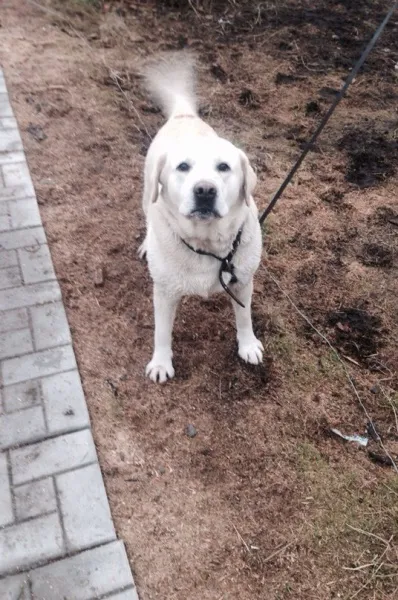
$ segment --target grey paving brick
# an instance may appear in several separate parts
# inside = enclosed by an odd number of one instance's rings
[[[0,117],[13,117],[13,113],[8,97],[8,96],[5,89],[0,95]]]
[[[89,416],[79,374],[76,370],[44,378],[42,381],[43,400],[47,418],[48,428],[50,433],[56,433],[65,432],[89,426]],[[5,400],[4,405],[7,411],[7,404]]]
[[[3,165],[2,169],[4,181],[6,187],[10,187],[22,185],[24,186],[28,185],[32,185],[31,179],[28,166],[25,160],[18,163],[14,163],[6,165]],[[34,190],[33,193],[34,196]]]
[[[58,283],[55,281],[49,281],[17,288],[0,291],[0,310],[8,310],[22,307],[26,307],[38,304],[46,303],[59,300],[61,297],[61,292]]]
[[[35,197],[34,197],[11,201],[8,203],[11,219],[11,225],[13,229],[17,229],[41,225],[41,218],[37,202]]]
[[[1,600],[30,600],[31,596],[30,597],[29,587],[28,576],[25,572],[24,574],[10,576],[0,580],[0,596]]]
[[[0,233],[0,250],[10,250],[20,248],[28,248],[31,253],[37,252],[40,248],[40,244],[44,244],[46,241],[45,233],[42,227],[34,227],[36,228],[24,229]]]
[[[11,526],[0,531],[0,555],[2,558],[0,562],[0,574],[18,570],[22,570],[34,565],[45,560],[53,559],[62,556],[64,552],[61,526],[60,525],[58,514],[53,514],[44,516]]]
[[[8,210],[8,204],[4,202],[2,203],[0,203],[0,216],[7,215],[8,215],[9,208]],[[0,186],[1,184],[1,177],[0,178]],[[1,176],[1,172],[0,175]]]
[[[52,375],[56,373],[71,370],[76,368],[76,362],[72,346],[68,345],[52,349],[37,352],[14,358],[4,360],[2,364],[3,384],[8,385],[41,377]]]
[[[60,472],[81,467],[96,460],[96,453],[94,444],[90,430],[83,430],[75,433],[68,434],[34,444],[21,448],[10,450],[10,459],[12,471],[13,483],[17,485]]]
[[[9,231],[11,228],[11,222],[10,217],[6,214],[1,215],[0,213],[0,232],[7,231]]]
[[[122,592],[119,592],[114,595],[108,596],[109,600],[139,600],[136,588],[131,588]]]
[[[113,591],[134,584],[124,547],[120,540],[107,545],[80,553],[76,556],[64,559],[55,563],[34,570],[31,574],[33,597],[42,600],[52,600],[66,598],[70,598],[74,600],[91,600]]]
[[[116,537],[100,469],[98,463],[57,476],[56,481],[66,537],[67,550],[74,551],[111,541]],[[79,501],[75,502],[77,497]]]
[[[4,118],[0,118],[0,128],[3,129],[16,129],[17,127],[17,122],[15,118],[13,117],[2,117]],[[1,90],[1,79],[0,81],[0,92]]]
[[[34,189],[31,184],[23,184],[16,186],[4,187],[0,187],[0,204],[9,201],[14,201],[19,199],[23,199],[31,197],[35,195]]]
[[[9,152],[22,151],[23,149],[22,142],[19,134],[18,129],[10,129],[2,131],[0,138],[0,152]],[[2,116],[8,116],[3,114]]]
[[[4,449],[24,443],[35,441],[43,438],[46,434],[46,430],[42,406],[35,406],[25,410],[1,415],[0,418],[0,449]]]
[[[16,251],[14,250],[7,250],[5,251],[0,251],[0,269],[3,268],[16,265],[18,264],[18,260]]]
[[[14,329],[27,328],[29,324],[28,319],[28,314],[26,309],[22,308],[4,312],[0,312],[0,333]]]
[[[11,331],[2,333],[0,337],[0,359],[5,359],[8,357],[15,357],[32,351],[33,347],[30,329],[23,329],[21,330]]]
[[[18,384],[4,387],[2,391],[3,393],[3,405],[5,412],[13,412],[28,408],[39,404],[41,399],[40,392],[40,384],[39,379]]]
[[[0,527],[4,526],[14,521],[12,506],[12,501],[10,483],[8,473],[7,460],[6,453],[2,452],[0,455]],[[1,562],[1,554],[0,556],[0,564]]]
[[[4,152],[0,153],[0,166],[5,164],[9,164],[22,161],[25,160],[25,155],[24,153],[21,149],[20,151],[8,152]]]
[[[71,342],[70,332],[64,307],[62,302],[43,305],[31,308],[31,313],[34,339],[37,350],[53,347]]]
[[[4,289],[18,286],[22,284],[21,276],[20,271],[18,266],[13,266],[4,269],[0,269],[0,289]]]
[[[47,245],[44,244],[39,246],[35,249],[30,251],[25,249],[19,249],[18,252],[23,278],[25,283],[36,283],[56,278],[53,266],[49,249]]]
[[[0,93],[3,94],[7,92],[6,86],[4,78],[0,76]]]
[[[20,486],[14,488],[14,495],[16,507],[16,515],[18,520],[22,520],[40,515],[57,510],[57,504],[53,479],[48,478]]]

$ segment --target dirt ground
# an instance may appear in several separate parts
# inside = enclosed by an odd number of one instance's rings
[[[140,61],[159,50],[191,48],[199,55],[201,113],[218,131],[247,150],[258,172],[257,204],[264,207],[334,97],[349,69],[388,8],[389,1],[283,0],[279,3],[230,0],[215,2],[134,0],[106,3],[40,0],[46,11],[27,0],[2,0],[0,16],[0,56],[19,123],[70,322],[101,463],[119,536],[126,542],[141,600],[306,600],[398,598],[398,482],[380,444],[372,439],[366,450],[329,433],[333,426],[348,434],[364,434],[368,420],[346,376],[346,368],[390,455],[398,459],[398,313],[397,309],[398,223],[398,13],[388,28],[329,125],[267,223],[263,261],[255,282],[254,315],[256,330],[267,350],[264,365],[253,369],[237,359],[231,304],[225,295],[210,300],[186,299],[180,308],[175,330],[175,380],[159,388],[143,377],[151,353],[153,329],[150,277],[136,252],[145,232],[141,211],[142,169],[146,148],[163,119],[140,87]],[[341,353],[342,363],[298,311],[302,312]],[[196,437],[187,436],[187,425],[196,427]]]

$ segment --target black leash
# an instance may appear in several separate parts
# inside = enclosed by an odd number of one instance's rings
[[[301,165],[304,159],[313,146],[315,142],[327,123],[336,108],[344,96],[347,90],[363,65],[391,17],[398,7],[398,0],[396,0],[384,19],[381,23],[348,77],[346,81],[327,112],[322,119],[309,141],[307,142],[301,155],[294,165],[266,208],[259,219],[261,226],[269,214],[272,210],[279,199]]]
[[[192,251],[198,254],[215,258],[221,263],[219,271],[219,281],[223,288],[229,296],[243,308],[245,308],[244,304],[236,297],[225,282],[222,276],[224,272],[231,274],[230,284],[237,283],[238,280],[235,274],[235,268],[232,262],[232,260],[240,244],[243,227],[241,227],[238,232],[232,244],[232,249],[226,257],[222,258],[210,252],[207,252],[200,249],[195,249],[182,238],[181,241]]]

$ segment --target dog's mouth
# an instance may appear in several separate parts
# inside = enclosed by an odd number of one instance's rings
[[[202,220],[209,220],[215,218],[220,218],[220,214],[215,210],[213,209],[199,208],[194,210],[189,214],[190,218],[196,218]]]

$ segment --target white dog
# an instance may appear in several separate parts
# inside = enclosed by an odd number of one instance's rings
[[[225,289],[231,296],[235,313],[239,355],[246,362],[257,364],[262,361],[263,346],[253,333],[251,314],[252,280],[260,262],[262,247],[262,237],[255,204],[251,195],[256,183],[256,176],[246,155],[230,142],[217,136],[214,130],[198,117],[194,92],[194,63],[189,55],[181,53],[162,60],[145,71],[148,88],[168,119],[151,143],[145,162],[143,208],[147,222],[147,235],[140,249],[141,256],[147,255],[148,265],[154,284],[155,335],[153,356],[146,369],[146,374],[155,382],[164,382],[175,375],[172,360],[172,329],[178,301],[185,295],[199,295],[206,298]]]

